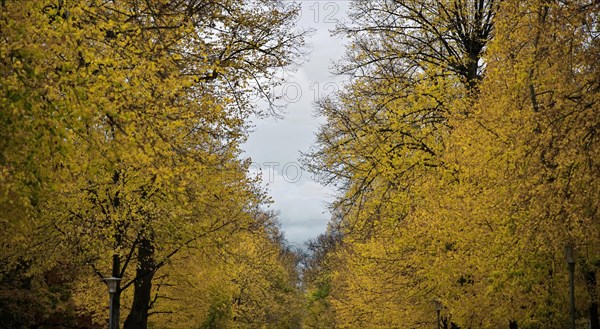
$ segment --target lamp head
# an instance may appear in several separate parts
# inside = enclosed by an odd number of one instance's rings
[[[108,292],[112,294],[117,292],[117,288],[118,282],[122,280],[122,278],[110,277],[108,278],[103,278],[103,281],[105,281],[108,287]]]
[[[575,249],[573,244],[571,243],[570,243],[565,246],[565,254],[566,262],[569,264],[574,264],[575,262],[576,257],[575,256]]]

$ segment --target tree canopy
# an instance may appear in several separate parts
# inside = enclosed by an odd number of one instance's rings
[[[303,158],[322,181],[339,187],[327,232],[308,242],[304,251],[287,245],[275,214],[264,209],[270,198],[257,179],[247,175],[251,160],[243,158],[240,146],[248,137],[251,116],[274,115],[278,106],[268,91],[281,82],[276,73],[293,67],[302,58],[305,32],[294,26],[300,7],[281,1],[184,0],[0,0],[0,328],[103,328],[108,323],[105,277],[122,278],[111,302],[125,328],[433,328],[439,311],[443,328],[566,328],[570,320],[568,273],[563,247],[575,246],[574,294],[577,326],[599,329],[597,273],[600,269],[599,165],[600,89],[600,2],[589,0],[505,0],[351,1],[350,22],[336,26],[334,34],[350,39],[345,57],[333,68],[349,80],[338,92],[316,103],[317,112],[327,120],[317,133],[315,146]],[[258,96],[266,100],[264,107],[252,101]]]
[[[269,114],[271,109],[258,108],[250,101],[254,94],[271,97],[263,92],[264,84],[278,83],[272,77],[298,60],[305,33],[292,27],[298,8],[267,1],[47,1],[2,1],[1,32],[2,143],[0,147],[2,175],[2,277],[7,279],[17,273],[25,280],[45,275],[59,264],[77,267],[77,281],[86,283],[69,291],[77,292],[67,301],[98,323],[105,321],[101,277],[117,276],[123,279],[112,306],[124,306],[124,328],[146,328],[150,317],[167,300],[177,300],[163,295],[164,285],[200,284],[199,272],[188,276],[191,259],[213,265],[214,276],[232,258],[208,261],[204,253],[229,248],[250,260],[258,248],[270,261],[250,276],[257,281],[269,271],[282,283],[262,288],[285,297],[294,294],[292,273],[284,269],[288,260],[278,256],[284,246],[266,232],[274,219],[264,217],[260,208],[268,199],[255,180],[247,177],[248,161],[241,159],[239,146],[246,138],[249,115],[257,113]],[[250,319],[265,311],[265,306],[243,312]],[[241,239],[258,245],[250,249],[229,242]],[[11,328],[36,324],[14,321],[5,324]],[[199,314],[188,323],[201,324],[205,314]],[[154,324],[164,328],[170,321],[166,320]],[[222,278],[236,278],[221,273]]]
[[[327,314],[334,314],[336,328],[422,328],[435,326],[435,301],[441,302],[443,328],[565,328],[569,318],[567,269],[563,248],[572,243],[578,251],[576,280],[577,322],[598,328],[598,287],[595,281],[599,263],[598,216],[598,147],[597,130],[600,107],[598,101],[598,14],[600,4],[587,1],[353,1],[352,24],[338,28],[338,33],[351,37],[347,58],[339,66],[339,73],[351,75],[349,84],[338,93],[317,105],[327,121],[318,134],[317,146],[304,158],[329,183],[340,185],[340,196],[333,204],[332,228],[341,232],[341,242],[323,257],[329,269],[312,283],[326,291]]]

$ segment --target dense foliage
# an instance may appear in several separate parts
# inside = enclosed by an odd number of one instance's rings
[[[298,8],[261,0],[251,1],[106,1],[21,0],[0,2],[0,21],[0,193],[1,326],[7,328],[50,327],[60,325],[75,327],[96,327],[106,322],[106,288],[100,279],[111,275],[123,278],[112,305],[121,311],[124,328],[171,327],[254,327],[256,322],[279,327],[294,327],[297,315],[282,308],[298,309],[295,266],[273,225],[277,222],[260,209],[267,199],[255,180],[247,178],[248,161],[240,160],[240,146],[247,134],[247,118],[252,114],[268,114],[270,110],[256,108],[250,101],[254,94],[270,97],[263,90],[277,72],[289,66],[298,57],[304,34],[292,27]]]
[[[185,0],[0,0],[0,328],[104,328],[108,322],[106,285],[100,279],[116,275],[122,279],[112,302],[126,328],[434,328],[438,304],[443,328],[566,328],[569,323],[569,275],[563,252],[566,245],[576,246],[575,294],[577,327],[599,329],[597,273],[600,269],[600,18],[600,2],[592,0],[504,0],[352,1],[350,23],[338,26],[335,32],[350,39],[346,56],[335,69],[349,81],[338,93],[317,103],[318,110],[327,120],[317,135],[317,144],[304,160],[325,182],[340,187],[328,231],[307,244],[306,255],[289,248],[279,230],[276,217],[261,207],[269,200],[255,178],[248,177],[249,162],[240,156],[251,116],[270,114],[274,108],[258,108],[252,101],[257,95],[271,101],[275,73],[295,63],[302,50],[304,32],[294,29],[299,7],[281,1]]]
[[[509,0],[456,1],[357,1],[353,1],[352,23],[337,30],[353,40],[339,72],[350,76],[350,83],[340,93],[319,103],[319,110],[328,120],[318,135],[318,144],[306,160],[313,169],[342,188],[333,208],[332,232],[343,237],[321,259],[317,268],[322,274],[308,283],[314,296],[320,295],[321,316],[333,318],[335,328],[434,328],[436,321],[436,301],[441,302],[443,328],[567,328],[569,321],[569,279],[563,248],[572,243],[578,251],[576,262],[576,318],[579,327],[599,328],[597,274],[600,264],[599,174],[600,75],[599,3],[595,1]]]

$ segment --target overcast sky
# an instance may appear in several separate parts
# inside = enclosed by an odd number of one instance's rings
[[[327,211],[327,204],[333,200],[332,196],[335,192],[332,188],[323,186],[313,180],[310,173],[303,168],[299,160],[300,152],[306,152],[314,144],[316,131],[324,120],[315,116],[314,101],[319,97],[324,96],[339,88],[341,79],[330,74],[332,64],[340,59],[344,52],[343,41],[329,34],[338,20],[345,21],[349,1],[314,1],[295,1],[301,3],[302,11],[299,21],[299,27],[314,29],[313,33],[307,40],[309,54],[304,63],[298,70],[287,77],[287,82],[279,91],[287,102],[286,113],[282,119],[271,118],[254,120],[255,128],[243,148],[245,152],[244,156],[252,159],[252,172],[261,172],[263,183],[267,186],[274,203],[271,208],[280,212],[280,218],[286,238],[291,244],[300,246],[307,240],[325,231],[330,215]]]

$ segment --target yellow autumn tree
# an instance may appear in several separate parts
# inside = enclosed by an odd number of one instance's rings
[[[593,327],[598,327],[596,275],[599,243],[596,238],[598,222],[594,204],[598,190],[595,163],[597,158],[593,128],[597,123],[597,61],[598,45],[594,30],[597,26],[598,5],[581,2],[563,3],[550,1],[504,2],[498,18],[496,34],[487,55],[488,69],[477,108],[469,117],[456,117],[454,137],[448,162],[456,166],[460,180],[453,189],[460,200],[445,202],[452,223],[464,221],[463,243],[470,252],[461,261],[471,263],[482,290],[472,302],[462,301],[458,307],[477,305],[492,316],[482,316],[473,325],[493,327],[512,320],[514,326],[556,328],[568,326],[568,280],[563,248],[573,242],[580,251],[576,278],[578,321],[583,324],[590,320]],[[463,323],[468,323],[465,309]],[[498,300],[511,301],[499,305]]]
[[[598,254],[596,200],[597,193],[595,131],[597,123],[597,3],[540,1],[466,4],[460,1],[411,3],[399,1],[382,4],[356,1],[357,24],[347,30],[356,40],[348,69],[355,76],[347,91],[320,106],[329,123],[321,129],[314,167],[342,183],[342,195],[334,205],[341,215],[332,221],[341,227],[345,242],[329,257],[336,260],[329,300],[333,304],[338,328],[400,328],[431,327],[436,321],[435,300],[442,303],[442,326],[466,328],[561,328],[567,325],[568,278],[562,248],[569,242],[577,244],[580,251],[576,281],[577,319],[582,324],[589,318],[593,327],[598,326],[596,277]],[[464,41],[462,27],[477,33],[481,17],[489,17],[491,44],[479,36],[474,45]],[[478,63],[476,80],[455,68],[462,63]],[[469,48],[482,51],[476,61],[469,61]],[[445,57],[447,47],[457,45],[456,52]],[[418,19],[406,20],[412,12]],[[494,8],[483,14],[481,8]],[[434,36],[421,42],[422,36]]]
[[[164,328],[299,328],[303,307],[298,286],[297,255],[286,247],[274,218],[262,212],[258,212],[254,227],[241,231],[234,235],[217,237],[213,235],[199,248],[189,248],[174,257],[153,288],[153,314],[149,321],[149,327]]]
[[[437,295],[435,281],[430,280],[431,257],[439,243],[428,229],[433,225],[420,216],[421,207],[428,207],[427,194],[421,193],[420,186],[448,170],[442,161],[446,140],[453,128],[448,121],[454,113],[469,111],[484,69],[481,56],[493,29],[493,21],[498,5],[494,0],[465,4],[454,1],[418,2],[414,1],[372,2],[356,1],[353,13],[354,23],[339,30],[353,38],[348,58],[339,68],[341,73],[349,73],[353,78],[347,89],[334,98],[323,102],[318,108],[328,121],[318,135],[319,148],[311,155],[314,170],[326,174],[326,178],[341,183],[343,195],[333,204],[340,217],[333,220],[344,236],[343,246],[335,254],[337,270],[333,274],[331,298],[335,310],[337,325],[343,328],[371,327],[376,328],[425,326],[433,324],[433,300]]]
[[[151,306],[153,277],[180,251],[200,244],[207,235],[229,236],[255,223],[251,214],[265,199],[253,180],[246,178],[248,162],[239,160],[239,144],[244,140],[248,115],[264,111],[253,107],[248,98],[253,92],[263,94],[262,84],[270,80],[275,72],[291,64],[302,42],[302,33],[290,28],[297,9],[266,1],[123,1],[93,2],[60,1],[2,1],[2,67],[3,137],[2,152],[3,208],[8,210],[2,219],[7,245],[3,244],[3,260],[12,265],[35,257],[35,264],[41,271],[65,256],[90,269],[97,277],[122,276],[121,290],[130,290],[131,304],[125,323],[125,328],[145,328]],[[8,245],[17,245],[15,256]]]

